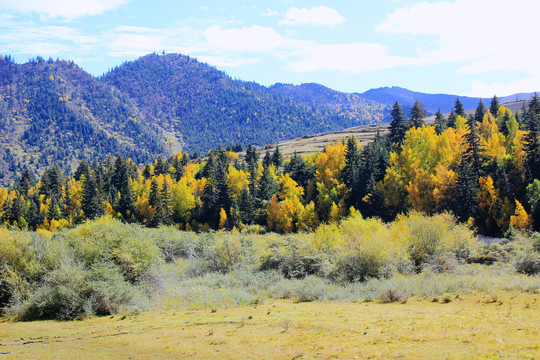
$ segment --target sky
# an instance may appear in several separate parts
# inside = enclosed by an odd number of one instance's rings
[[[179,53],[190,56],[224,71],[234,78],[269,85],[277,82],[297,84],[315,82],[343,92],[362,92],[383,86],[400,86],[416,91],[488,98],[540,90],[540,48],[537,42],[540,1],[536,0],[423,0],[327,0],[315,1],[293,0],[238,0],[218,1],[152,0],[0,0],[0,54],[10,55],[20,64],[38,56],[72,60],[91,74],[98,76],[121,64],[149,53]]]

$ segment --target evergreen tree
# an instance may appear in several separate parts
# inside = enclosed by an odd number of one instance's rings
[[[123,219],[127,221],[131,219],[135,206],[135,200],[131,184],[130,183],[129,170],[126,161],[119,156],[116,159],[112,176],[111,183],[119,194],[120,195],[118,199],[114,204],[114,210],[122,214]],[[116,199],[116,194],[114,194],[114,199]]]
[[[454,105],[454,109],[456,116],[459,116],[466,117],[465,109],[464,108],[463,104],[460,100],[459,97],[457,97]]]
[[[256,199],[249,191],[247,187],[242,190],[240,197],[239,205],[240,217],[241,221],[245,224],[253,224],[256,219],[256,207],[255,203]],[[263,175],[264,178],[264,172]]]
[[[496,95],[494,95],[491,101],[489,110],[493,117],[497,118],[498,111],[500,106],[500,103]]]
[[[77,167],[77,168],[73,176],[74,180],[80,181],[80,180],[83,175],[87,178],[90,176],[91,169],[89,164],[87,160],[82,160]]]
[[[33,175],[28,168],[28,167],[25,166],[22,173],[21,177],[15,186],[15,189],[19,191],[25,198],[29,192],[27,191],[35,185],[35,180]]]
[[[535,93],[534,97],[532,98],[524,115],[525,123],[528,132],[525,137],[525,148],[527,155],[527,164],[529,171],[528,179],[530,183],[534,179],[540,179],[540,97]]]
[[[347,141],[345,152],[345,165],[342,171],[341,175],[343,182],[346,186],[348,191],[349,202],[352,204],[356,203],[360,194],[359,182],[360,176],[361,154],[356,139],[351,135]]]
[[[452,109],[448,117],[447,123],[448,127],[455,127],[455,122],[457,118],[458,115],[455,113],[454,109]]]
[[[280,145],[276,145],[276,147],[272,157],[272,162],[277,170],[282,164],[283,160],[283,157],[280,151],[279,146]]]
[[[475,175],[477,180],[481,176],[481,172],[485,161],[484,149],[481,143],[480,135],[479,134],[478,125],[471,115],[468,119],[468,123],[470,128],[469,133],[465,136],[468,146],[467,150],[464,154],[462,162],[467,162],[471,170]]]
[[[483,120],[484,116],[487,112],[488,111],[482,100],[480,100],[475,112],[474,118],[474,122],[477,123],[481,123]]]
[[[290,161],[285,167],[284,172],[290,174],[290,177],[294,180],[301,186],[305,189],[307,189],[309,182],[313,177],[315,172],[315,168],[309,165],[305,162],[304,158],[295,151],[291,157]]]
[[[411,127],[416,127],[418,128],[423,126],[424,124],[424,118],[425,118],[427,114],[425,110],[425,105],[417,100],[416,100],[410,111],[410,118],[409,122]]]
[[[439,108],[435,115],[435,127],[437,134],[440,134],[445,130],[449,127],[448,126],[447,121]]]
[[[258,184],[258,193],[257,191],[258,198],[264,201],[269,201],[273,195],[277,193],[278,189],[278,185],[273,177],[270,173],[268,165],[263,168],[263,172]]]
[[[269,149],[267,149],[265,155],[263,159],[263,165],[264,167],[268,167],[271,163],[272,165],[272,156]]]
[[[101,200],[99,191],[98,191],[94,174],[91,174],[88,178],[83,181],[82,186],[82,196],[81,207],[87,219],[93,219],[100,216],[104,213],[103,204]]]
[[[456,183],[454,203],[454,211],[455,213],[461,221],[466,221],[471,217],[475,217],[478,209],[477,196],[479,189],[478,178],[471,167],[468,162],[463,160],[458,168],[458,178]]]
[[[39,206],[39,196],[36,194],[34,194],[29,197],[29,206],[26,215],[27,220],[29,229],[34,230],[40,225],[44,222],[44,216],[40,213]]]
[[[47,215],[48,220],[58,220],[61,218],[60,203],[56,197],[57,196],[52,196]]]
[[[390,131],[390,138],[392,142],[401,145],[404,139],[405,134],[408,129],[405,118],[405,115],[401,106],[396,100],[395,104],[393,106],[391,114]]]

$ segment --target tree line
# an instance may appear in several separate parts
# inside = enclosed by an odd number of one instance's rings
[[[184,230],[240,229],[253,225],[265,227],[267,231],[289,232],[314,230],[320,223],[332,223],[359,211],[364,216],[392,220],[399,214],[413,209],[429,214],[452,212],[460,221],[470,223],[482,234],[501,236],[514,228],[523,230],[540,229],[540,99],[536,94],[518,116],[500,104],[495,96],[487,107],[481,100],[473,114],[466,115],[459,97],[448,117],[437,111],[434,126],[425,126],[426,113],[421,102],[415,102],[407,117],[398,101],[393,106],[389,134],[378,134],[373,141],[362,148],[354,136],[326,147],[325,151],[310,155],[295,154],[284,160],[278,145],[273,152],[249,146],[242,157],[232,150],[242,150],[235,146],[211,150],[204,159],[196,160],[181,152],[167,159],[159,157],[154,162],[139,166],[130,158],[108,156],[105,160],[91,164],[83,160],[72,174],[65,176],[59,166],[51,166],[39,180],[26,168],[12,188],[0,188],[0,220],[7,226],[50,231],[71,226],[107,214],[127,222],[140,223],[150,227],[173,223]]]

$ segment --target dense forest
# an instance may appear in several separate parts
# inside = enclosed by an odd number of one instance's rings
[[[418,100],[405,117],[402,106],[396,101],[391,114],[390,133],[361,148],[353,137],[327,147],[325,151],[307,156],[296,154],[284,160],[277,146],[273,152],[249,145],[244,157],[239,158],[233,146],[211,150],[203,160],[190,159],[189,154],[180,152],[169,158],[158,157],[155,161],[139,167],[133,159],[120,156],[92,162],[81,161],[72,175],[65,175],[58,165],[49,167],[39,180],[26,168],[13,187],[0,189],[0,216],[4,225],[42,231],[52,231],[74,225],[107,214],[123,221],[157,227],[163,224],[176,224],[180,229],[200,231],[215,229],[240,230],[249,225],[258,225],[268,231],[287,233],[315,229],[320,223],[332,223],[358,212],[365,217],[378,217],[388,221],[413,209],[428,214],[451,212],[461,221],[474,226],[482,234],[498,236],[514,230],[540,229],[540,99],[536,94],[518,117],[493,98],[489,106],[479,103],[474,114],[467,117],[459,98],[448,118],[437,112],[434,126],[424,125],[425,110]]]
[[[222,144],[241,143],[244,147],[250,144],[260,146],[310,134],[387,121],[390,106],[324,88],[317,103],[308,103],[257,84],[233,79],[221,71],[187,56],[176,54],[159,55],[151,54],[112,69],[99,78],[92,76],[70,61],[36,58],[25,64],[18,64],[9,56],[0,56],[0,185],[8,185],[13,175],[20,175],[25,166],[42,175],[45,168],[51,165],[58,165],[66,172],[72,171],[81,160],[103,161],[108,153],[130,158],[139,165],[161,156],[168,157],[179,152],[205,152]]]

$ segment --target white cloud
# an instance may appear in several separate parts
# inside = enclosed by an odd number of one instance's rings
[[[466,73],[478,73],[497,70],[516,71],[522,70],[534,72],[537,67],[537,49],[531,42],[531,36],[537,33],[537,15],[540,11],[540,3],[536,0],[515,0],[511,2],[496,0],[458,0],[452,2],[420,3],[407,8],[399,9],[388,15],[386,19],[377,26],[377,30],[388,34],[404,36],[432,36],[436,41],[436,46],[419,51],[419,55],[433,62],[463,61],[469,63],[460,70]]]
[[[537,75],[507,83],[496,82],[487,84],[481,81],[473,81],[469,92],[463,95],[469,96],[488,98],[492,97],[494,95],[501,97],[523,92],[533,92],[540,91],[540,76]]]
[[[331,44],[327,45],[315,44],[306,47],[301,60],[295,61],[291,64],[291,70],[298,72],[307,72],[319,70],[326,70],[330,71],[335,70],[356,74],[365,71],[373,71],[391,68],[396,66],[413,65],[418,65],[420,60],[412,58],[389,56],[387,53],[388,49],[384,45],[369,43],[351,43],[349,44]]]
[[[270,17],[279,15],[279,13],[269,8],[265,11],[265,12],[261,14],[263,16]]]
[[[305,8],[300,8],[294,7],[287,10],[285,18],[279,23],[283,25],[315,25],[332,26],[343,23],[345,22],[345,18],[339,14],[336,10],[325,6],[317,6],[319,7]]]
[[[0,0],[0,8],[8,9],[24,13],[29,13],[33,12],[43,14],[53,17],[61,17],[71,19],[88,15],[99,15],[106,11],[114,9],[128,2],[129,0],[48,0]]]
[[[246,27],[239,29],[222,29],[218,27],[214,27],[208,28],[205,32],[207,42],[210,47],[221,50],[239,52],[250,52],[267,53],[272,52],[285,44],[286,40],[274,30],[271,28],[259,26]]]

